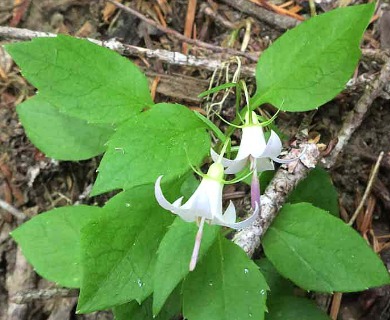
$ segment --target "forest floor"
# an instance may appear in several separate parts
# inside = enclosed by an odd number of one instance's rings
[[[30,143],[18,119],[15,107],[36,92],[26,81],[5,51],[0,46],[0,199],[18,209],[30,217],[53,208],[77,203],[104,204],[105,197],[89,198],[88,193],[95,178],[99,157],[86,161],[73,162],[59,161],[48,158]],[[250,1],[176,0],[122,1],[159,24],[215,46],[222,46],[248,53],[258,53],[264,50],[287,29],[310,17],[309,3],[305,0],[288,1],[282,0],[261,7]],[[382,150],[384,155],[379,171],[357,223],[357,228],[381,256],[385,264],[390,267],[390,194],[390,95],[386,86],[379,98],[375,99],[361,124],[330,169],[334,184],[338,190],[341,216],[346,220],[351,216],[362,199],[374,164]],[[125,43],[154,50],[161,49],[185,53],[208,59],[227,60],[232,55],[189,45],[184,45],[173,34],[165,33],[129,14],[102,0],[0,0],[0,26],[20,27],[38,31],[67,34],[103,40],[116,38]],[[14,296],[20,292],[54,288],[55,285],[39,277],[26,262],[9,234],[19,223],[5,208],[0,208],[0,319],[21,320],[112,319],[110,312],[100,312],[89,315],[75,315],[76,297],[33,298],[21,305]],[[212,70],[206,67],[179,66],[138,55],[131,59],[147,73],[156,101],[178,102],[199,110],[205,108],[205,103],[197,95],[208,88]],[[318,111],[298,114],[284,113],[278,118],[278,124],[286,135],[294,136],[302,120],[311,117],[310,134],[318,138],[324,149],[330,150],[337,140],[339,130],[345,118],[365,90],[365,81],[357,81]],[[339,311],[333,316],[343,320],[381,320],[390,319],[390,286],[343,295]],[[378,16],[366,32],[362,46],[369,49],[388,49],[390,44],[390,16],[384,11],[379,11]],[[356,74],[356,79],[371,79],[379,73],[381,64],[371,59],[362,59]],[[324,310],[337,309],[339,303],[330,295],[313,295]],[[318,1],[316,8],[319,14],[338,6],[338,1]],[[227,120],[234,118],[234,109],[224,106],[222,113]],[[243,65],[254,71],[254,60],[242,57]],[[250,90],[254,91],[254,77],[243,74]],[[188,3],[197,4],[194,10],[187,10]],[[185,24],[192,15],[195,21]],[[0,38],[1,45],[10,40]]]

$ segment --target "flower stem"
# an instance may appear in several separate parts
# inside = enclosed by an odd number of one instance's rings
[[[198,231],[196,235],[194,247],[189,266],[189,270],[192,271],[195,269],[197,262],[198,256],[202,238],[204,225],[205,219],[203,216],[200,221],[199,227]]]

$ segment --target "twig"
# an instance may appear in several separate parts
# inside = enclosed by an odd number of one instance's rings
[[[19,220],[22,221],[27,220],[28,218],[25,214],[14,207],[12,205],[1,199],[0,200],[0,207],[11,214]]]
[[[252,61],[257,61],[258,54],[253,55],[253,54],[246,53],[231,49],[213,45],[199,40],[189,38],[174,30],[170,28],[162,26],[153,20],[148,18],[139,12],[131,8],[117,2],[113,0],[107,0],[122,10],[136,16],[137,17],[148,24],[167,34],[172,35],[180,41],[210,50],[216,52],[221,52],[230,54],[238,56],[242,56],[247,58]]]
[[[30,290],[20,291],[13,295],[10,299],[10,301],[16,304],[24,304],[38,300],[47,300],[60,297],[65,298],[74,297],[78,297],[79,290],[75,289],[61,288],[54,288],[50,289],[46,289]]]
[[[265,22],[270,25],[279,29],[282,30],[290,29],[294,27],[300,22],[295,19],[290,17],[280,15],[268,10],[258,6],[255,4],[247,0],[223,0],[221,1],[236,9],[258,19],[259,20]]]
[[[200,68],[213,71],[221,65],[223,61],[218,59],[199,58],[191,55],[187,56],[181,53],[160,49],[155,50],[124,44],[114,38],[107,41],[101,41],[89,38],[86,39],[98,45],[106,47],[124,56],[134,56],[150,58],[155,58],[161,61],[172,65],[176,65]],[[4,27],[0,26],[0,38],[18,40],[29,40],[42,37],[56,37],[57,35],[53,33],[43,32],[20,28]],[[249,66],[242,66],[241,70],[241,74],[248,77],[253,77],[255,73],[255,66],[247,65]]]
[[[181,53],[162,49],[155,49],[155,50],[124,44],[115,39],[110,39],[106,41],[101,41],[90,38],[84,38],[98,45],[106,47],[124,56],[133,56],[151,58],[157,59],[168,64],[173,65],[201,68],[206,70],[213,71],[221,66],[223,61],[219,59],[200,58],[190,55],[187,56]],[[35,31],[27,29],[7,27],[0,26],[0,38],[14,40],[29,40],[42,37],[56,37],[57,34],[46,32]],[[385,55],[381,50],[362,49],[363,57],[369,59],[378,60],[378,62],[383,62]],[[245,77],[254,77],[256,65],[242,65],[240,74]],[[366,80],[358,83],[349,83],[346,85],[348,90],[350,88],[355,89],[357,84],[358,86],[367,84]],[[232,67],[231,71],[232,73],[236,70]]]
[[[190,0],[188,1],[187,12],[186,17],[184,30],[184,34],[187,38],[191,38],[191,37],[193,30],[194,25],[195,15],[197,4],[197,0]],[[183,42],[183,52],[184,54],[188,54],[188,47],[186,42]]]
[[[352,135],[355,131],[361,124],[372,103],[381,93],[384,87],[388,84],[390,77],[390,58],[387,58],[387,60],[380,72],[379,77],[368,86],[365,91],[356,104],[355,108],[348,114],[338,135],[338,141],[329,157],[325,158],[322,162],[327,169],[333,166],[342,150],[349,140]]]
[[[378,158],[375,165],[372,170],[368,183],[362,198],[359,204],[351,218],[349,222],[348,221],[348,225],[353,225],[353,224],[358,216],[366,201],[368,196],[370,193],[374,182],[377,176],[380,166],[380,164],[383,158],[384,154],[383,150],[378,157]]]
[[[338,315],[340,308],[342,296],[342,293],[337,293],[334,293],[331,306],[330,315],[331,319],[333,320],[337,320]]]

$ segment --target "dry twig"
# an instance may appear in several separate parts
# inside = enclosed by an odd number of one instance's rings
[[[107,0],[122,10],[126,12],[130,13],[134,15],[143,21],[165,33],[173,36],[180,41],[210,50],[216,52],[226,53],[247,58],[252,61],[257,61],[258,54],[253,55],[253,54],[246,53],[228,48],[226,48],[214,45],[198,40],[189,38],[174,30],[167,27],[164,27],[157,23],[153,20],[148,18],[139,12],[131,8],[121,4],[113,0]]]
[[[374,183],[378,173],[380,166],[380,164],[383,158],[384,154],[383,150],[378,157],[378,158],[375,165],[372,170],[368,183],[362,198],[359,204],[351,218],[349,222],[348,221],[348,225],[353,225],[353,224],[358,216],[363,207],[366,202],[367,198],[369,195],[371,191],[373,184]]]

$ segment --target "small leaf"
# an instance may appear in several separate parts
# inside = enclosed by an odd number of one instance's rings
[[[322,168],[316,167],[315,169],[311,170],[307,177],[302,181],[298,184],[294,191],[289,195],[287,202],[294,203],[305,202],[310,203],[315,206],[326,211],[328,211],[335,216],[339,216],[338,193],[333,184],[330,176],[328,172]]]
[[[339,219],[318,208],[306,203],[288,204],[284,206],[265,235],[263,241],[263,246],[267,257],[283,276],[290,279],[296,284],[304,289],[325,292],[347,292],[360,291],[365,289],[390,283],[390,277],[382,262],[358,233]]]
[[[161,103],[155,106],[121,125],[109,141],[107,150],[99,166],[99,174],[91,194],[95,195],[115,189],[128,189],[135,186],[155,182],[159,175],[164,175],[163,182],[169,182],[182,176],[190,170],[190,164],[195,166],[200,165],[205,156],[210,152],[210,139],[205,129],[205,125],[196,117],[192,111],[181,105]]]
[[[22,225],[11,233],[12,236],[21,247],[26,258],[33,266],[37,273],[43,277],[60,285],[66,287],[76,288],[80,286],[81,277],[80,256],[80,229],[103,214],[103,210],[98,207],[81,205],[77,206],[61,207],[38,215]]]
[[[363,33],[369,22],[375,8],[375,3],[366,4],[336,9],[312,18],[284,34],[262,54],[257,64],[256,75],[257,91],[250,101],[253,109],[264,103],[270,103],[282,110],[294,112],[311,110],[320,106],[335,97],[342,90],[354,71],[361,54],[359,46]]]
[[[34,145],[49,157],[60,160],[66,160],[77,161],[91,158],[104,152],[106,148],[105,144],[114,131],[111,126],[99,124],[90,124],[83,120],[68,116],[58,111],[59,110],[40,96],[42,95],[38,95],[17,106],[17,111],[27,135]]]
[[[308,299],[287,295],[289,296],[280,296],[272,298],[268,304],[269,311],[266,315],[265,319],[268,320],[330,320],[330,318],[322,311],[311,301]]]
[[[86,40],[79,39],[63,35],[52,38],[36,38],[31,41],[6,45],[6,49],[21,68],[23,74],[38,90],[40,95],[55,105],[65,114],[92,122],[113,124],[117,123],[132,117],[146,107],[153,104],[150,94],[146,77],[135,65],[115,52]]]
[[[171,226],[161,242],[159,247],[154,279],[153,310],[154,314],[158,314],[161,308],[164,304],[166,300],[171,293],[189,272],[189,266],[196,236],[198,229],[197,224],[185,222],[178,217]],[[216,239],[220,227],[205,224],[204,228],[198,263]]]
[[[151,319],[160,320],[169,320],[176,319],[175,316],[177,317],[181,312],[182,304],[182,300],[180,292],[180,285],[169,297],[167,301],[161,311],[157,316],[153,316],[152,308],[153,300],[151,296],[140,305],[135,301],[133,301],[128,303],[120,306],[114,307],[113,312],[114,312],[115,320],[153,320]]]
[[[173,222],[174,216],[160,207],[154,199],[154,185],[145,185],[121,193],[110,200],[103,209],[107,215],[82,229],[81,243],[82,267],[83,275],[80,296],[78,304],[78,312],[85,313],[104,309],[133,300],[142,301],[152,293],[153,277],[157,254],[156,253],[160,242],[166,232],[168,226]]]
[[[261,273],[256,265],[246,255],[240,248],[230,241],[224,238],[220,235],[195,270],[185,279],[183,287],[183,307],[184,317],[193,320],[200,320],[209,319],[218,320],[235,319],[246,320],[256,319],[260,320],[264,318],[265,306],[266,298],[268,287]]]

